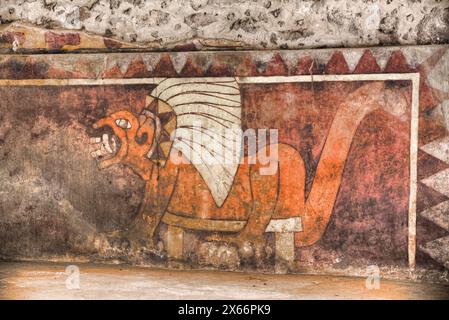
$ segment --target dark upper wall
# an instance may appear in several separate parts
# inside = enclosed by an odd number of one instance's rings
[[[220,40],[214,44],[257,49],[289,49],[327,47],[350,47],[386,45],[437,44],[449,42],[449,2],[445,0],[321,0],[308,1],[278,0],[238,0],[193,0],[187,1],[165,0],[144,1],[140,0],[96,0],[56,1],[48,0],[20,1],[0,0],[0,24],[21,21],[48,28],[58,27],[89,32],[139,44],[151,43],[164,48],[172,43],[194,38],[206,38]]]

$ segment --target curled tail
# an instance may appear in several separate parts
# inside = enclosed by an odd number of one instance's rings
[[[344,168],[356,130],[366,115],[379,108],[384,106],[383,82],[375,82],[363,86],[351,93],[339,107],[332,123],[325,142],[310,193],[305,203],[304,215],[302,217],[303,232],[296,233],[295,238],[295,245],[298,247],[312,245],[321,238],[329,222],[342,178]]]

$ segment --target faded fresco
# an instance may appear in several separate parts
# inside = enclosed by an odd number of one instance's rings
[[[200,266],[239,270],[253,269],[280,272],[304,270],[363,268],[373,264],[390,268],[443,270],[448,258],[446,195],[444,179],[440,178],[448,167],[446,156],[434,145],[445,141],[443,102],[447,99],[447,47],[395,49],[250,53],[244,52],[133,54],[6,56],[0,57],[0,141],[1,181],[0,224],[1,254],[6,257],[77,256],[84,259],[107,261],[115,260],[175,266]]]
[[[390,110],[404,122],[403,131],[410,131],[410,91],[407,85],[396,87],[380,81],[334,85],[324,84],[318,91],[329,95],[325,100],[308,84],[283,84],[290,79],[281,79],[282,85],[247,84],[240,87],[236,78],[174,78],[162,80],[148,95],[142,108],[131,110],[108,111],[107,115],[92,125],[94,129],[108,128],[112,130],[111,139],[107,133],[91,140],[100,148],[91,154],[99,159],[99,167],[103,169],[115,165],[127,165],[146,182],[142,205],[136,218],[129,230],[114,236],[130,238],[130,245],[139,248],[144,241],[147,249],[155,246],[155,232],[162,221],[169,226],[167,245],[177,258],[182,258],[183,229],[214,233],[206,236],[206,240],[234,244],[240,249],[250,246],[264,247],[266,231],[276,233],[277,250],[290,251],[289,258],[293,260],[293,248],[313,245],[321,238],[331,217],[343,176],[343,172],[356,131],[365,118],[378,111],[378,116],[391,117]],[[302,155],[306,152],[301,134],[292,134],[297,127],[321,128],[320,144],[307,147],[320,148],[306,194],[306,166],[311,167],[311,163],[306,164]],[[398,209],[408,205],[408,138],[402,147],[393,145],[390,150],[398,153],[403,165],[401,186],[395,186],[405,197],[389,208],[398,215],[404,214]],[[271,122],[261,120],[251,123],[242,117],[242,109],[260,119],[264,119],[264,107],[274,108],[283,113],[289,112],[287,105],[296,105],[291,115]],[[348,94],[337,102],[329,98],[339,94],[344,89]],[[323,108],[323,114],[309,114],[310,107]],[[266,132],[247,128],[269,128],[271,136],[267,139]],[[370,194],[361,192],[356,196],[368,198]],[[388,184],[397,184],[392,175]],[[247,130],[240,132],[242,120]],[[344,204],[347,210],[352,210],[351,204]],[[246,155],[242,142],[247,142]],[[385,128],[378,125],[378,131]],[[378,192],[382,196],[382,187]]]

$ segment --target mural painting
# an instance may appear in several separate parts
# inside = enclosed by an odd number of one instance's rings
[[[279,272],[294,271],[312,266],[341,268],[377,264],[413,269],[421,267],[441,269],[446,261],[444,240],[447,235],[441,223],[432,226],[434,206],[445,204],[446,196],[428,180],[448,165],[433,155],[432,142],[445,137],[446,130],[434,111],[448,95],[435,87],[427,77],[447,56],[446,47],[434,47],[416,56],[412,68],[401,51],[392,49],[382,56],[385,62],[382,68],[370,50],[355,50],[353,55],[328,50],[290,53],[286,56],[273,52],[264,61],[257,53],[233,52],[159,54],[118,54],[59,56],[6,56],[1,59],[0,76],[2,121],[13,119],[9,128],[2,133],[2,161],[11,182],[21,175],[36,177],[36,190],[40,190],[42,181],[58,186],[61,194],[55,195],[55,205],[45,210],[60,217],[54,224],[66,224],[65,245],[61,245],[60,229],[56,226],[52,236],[62,247],[42,250],[58,254],[72,252],[95,259],[119,259],[137,262],[208,266],[236,270],[248,267]],[[4,182],[2,193],[8,197],[0,207],[4,214],[12,205],[13,193],[22,188],[19,183]],[[21,206],[30,212],[42,211],[39,200],[25,196]],[[13,151],[13,144],[29,137],[24,153]],[[423,221],[420,212],[427,212]]]
[[[257,144],[249,147],[250,153],[245,156],[240,142],[246,135],[240,133],[242,99],[238,82],[233,78],[174,78],[162,80],[146,99],[146,106],[137,114],[124,110],[111,113],[94,124],[95,129],[109,127],[113,132],[112,139],[108,135],[92,140],[101,144],[100,149],[93,153],[94,158],[111,155],[100,161],[99,168],[120,164],[128,166],[146,182],[144,198],[140,210],[132,227],[118,236],[145,241],[148,247],[154,247],[155,232],[161,220],[178,230],[170,232],[182,233],[183,228],[224,234],[209,235],[205,239],[235,244],[240,247],[246,244],[264,246],[266,231],[294,233],[294,246],[299,247],[312,245],[321,238],[330,219],[341,181],[345,164],[356,130],[365,117],[378,110],[394,109],[404,119],[409,118],[409,107],[411,98],[405,89],[386,88],[382,81],[355,85],[348,94],[330,113],[334,115],[329,124],[313,180],[307,198],[305,194],[306,173],[304,161],[297,148],[282,141],[260,144],[261,136]],[[182,257],[182,242],[173,246],[179,246],[177,257]],[[280,122],[272,131],[276,132],[283,127]],[[251,139],[247,144],[255,144],[257,139]],[[228,135],[225,129],[235,129]],[[224,155],[227,151],[231,154],[227,159]],[[312,105],[314,101],[305,101]],[[194,139],[196,132],[199,139]],[[305,124],[314,126],[313,122]]]

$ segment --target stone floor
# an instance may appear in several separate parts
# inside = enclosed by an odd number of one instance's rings
[[[121,265],[109,265],[77,264],[80,274],[79,289],[68,289],[66,268],[68,264],[52,263],[11,263],[1,262],[0,267],[0,299],[449,299],[449,285],[385,280],[381,279],[379,289],[366,289],[364,278],[305,275],[274,275],[235,273],[212,271],[179,271],[133,267]],[[69,288],[77,283],[68,281]]]

